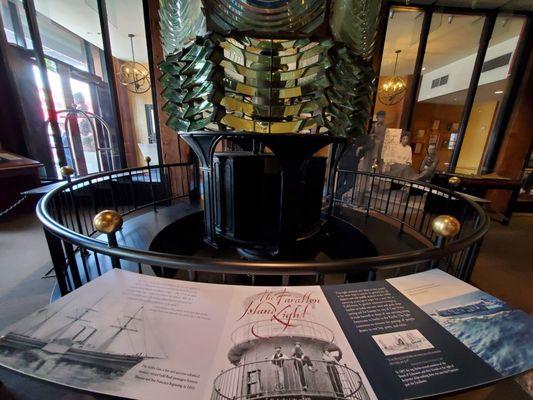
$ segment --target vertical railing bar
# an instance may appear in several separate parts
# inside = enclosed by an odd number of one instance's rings
[[[72,278],[73,282],[75,288],[78,288],[82,286],[82,282],[80,276],[75,254],[71,243],[64,242],[65,251],[67,256],[68,264]]]
[[[406,201],[403,214],[402,216],[401,227],[400,232],[403,232],[408,209],[411,195],[412,188],[412,184],[410,182]]]
[[[384,214],[387,215],[388,211],[389,204],[392,191],[392,180],[389,182],[391,183],[391,187],[389,188],[387,198],[385,210]]]
[[[90,189],[89,191],[91,196],[92,207],[95,215],[98,211],[98,210],[95,199],[95,189],[94,185],[92,181],[90,181]],[[93,216],[91,214],[91,220]]]
[[[99,260],[98,257],[98,253],[95,251],[93,251],[93,256],[94,254],[96,268],[97,270],[98,276],[101,276],[102,274],[102,273]]]
[[[367,205],[366,213],[366,217],[370,216],[369,215],[369,210],[372,197],[373,191],[374,178],[374,174],[372,174],[372,177],[370,185],[369,197]]]
[[[68,200],[69,196],[67,191],[65,191],[64,194],[65,200],[65,204],[67,207],[68,214],[70,221],[70,229],[74,230],[76,229],[75,226],[74,217],[72,211],[71,203]]]
[[[355,205],[354,204],[354,200],[356,191],[358,175],[356,172],[353,172],[352,174],[353,180],[351,197],[350,202],[351,206]]]
[[[113,210],[117,210],[116,199],[115,200],[114,188],[114,184],[113,179],[111,175],[108,175],[108,179],[110,192],[112,202],[112,206]]]
[[[88,267],[85,253],[86,251],[87,250],[79,246],[79,253],[82,263],[83,268],[85,273],[87,282],[90,282],[91,280],[90,273]]]
[[[65,260],[65,255],[63,246],[61,240],[55,236],[49,231],[46,229],[44,229],[45,239],[46,239],[50,254],[59,289],[62,296],[67,294],[70,290],[68,286],[68,280],[66,275],[67,267]]]
[[[419,223],[418,225],[419,220],[419,216],[422,203],[423,195],[424,197],[423,191],[422,194],[417,197],[419,197],[418,202],[418,203],[416,206],[416,213],[414,223],[413,225],[415,230],[419,231]]]
[[[136,210],[137,208],[137,203],[136,199],[134,186],[133,181],[133,179],[131,171],[129,171],[130,185],[130,189],[132,201],[133,209]]]
[[[88,201],[89,200],[85,197],[83,197],[83,201],[82,208],[81,207],[82,213],[83,221],[85,229],[85,235],[89,235],[90,232],[88,226],[91,226],[87,224],[87,215],[88,211],[90,213],[90,209],[86,204]],[[89,222],[90,220],[90,214],[89,215]]]

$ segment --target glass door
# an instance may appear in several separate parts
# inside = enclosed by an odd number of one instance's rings
[[[73,102],[68,111],[67,118],[69,122],[69,126],[72,126],[72,134],[78,134],[80,139],[79,142],[80,146],[75,151],[79,153],[83,153],[83,157],[85,164],[84,168],[87,173],[94,173],[102,170],[98,157],[98,136],[95,124],[94,117],[93,101],[89,83],[72,78],[69,79]]]

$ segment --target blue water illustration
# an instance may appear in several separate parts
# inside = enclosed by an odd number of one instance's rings
[[[521,311],[511,309],[502,301],[481,291],[475,291],[470,293],[423,306],[422,309],[429,314],[442,326],[501,374],[505,376],[513,375],[533,368],[533,318]]]

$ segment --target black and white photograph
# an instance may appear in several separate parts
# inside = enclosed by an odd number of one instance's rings
[[[223,336],[231,339],[220,346],[221,350],[228,346],[226,352],[220,352],[217,357],[220,361],[221,370],[214,380],[212,400],[237,399],[270,399],[274,398],[293,399],[310,398],[371,400],[375,397],[358,361],[349,345],[322,292],[315,287],[281,288],[271,288],[241,289],[239,296],[235,296],[231,308],[235,315],[235,323],[227,325]]]
[[[383,353],[387,356],[406,353],[423,350],[430,349],[434,347],[418,330],[414,329],[415,330],[408,330],[377,335],[373,335],[372,337]]]

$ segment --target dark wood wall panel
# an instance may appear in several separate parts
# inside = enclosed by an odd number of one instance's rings
[[[117,82],[116,88],[118,104],[120,109],[119,115],[120,114],[126,162],[128,168],[137,167],[136,146],[136,142],[134,132],[133,116],[131,114],[127,88],[123,85]],[[113,57],[113,66],[115,75],[118,74],[121,63],[121,61]]]
[[[494,173],[500,176],[512,179],[519,179],[530,150],[533,145],[533,53],[530,53],[529,58],[525,72],[521,80],[521,85],[515,103],[502,145],[499,152]],[[498,212],[504,212],[511,197],[511,191],[489,191],[487,197],[492,203],[491,208]]]
[[[0,45],[0,121],[2,121],[2,127],[0,130],[0,148],[28,157],[28,152],[24,138],[24,134],[22,112],[19,95],[12,77],[6,52],[5,47]]]
[[[160,83],[161,72],[158,66],[164,59],[163,50],[160,41],[159,16],[159,0],[144,0],[148,2],[148,19],[150,24],[151,38],[153,57],[151,61],[151,67],[154,68],[155,80],[155,85],[157,96],[157,104],[153,106],[158,108],[161,147],[163,159],[159,161],[165,163],[186,162],[190,160],[190,149],[186,143],[180,139],[178,133],[168,127],[166,123],[168,116],[162,109],[165,102],[161,95],[163,89]],[[188,176],[182,174],[181,169],[177,169],[174,176],[171,177],[173,192],[178,195],[189,192],[187,186],[189,182]]]

